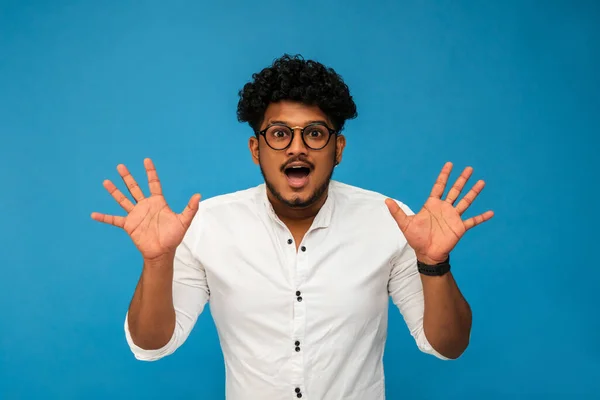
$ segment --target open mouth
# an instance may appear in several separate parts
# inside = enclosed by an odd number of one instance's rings
[[[311,172],[310,168],[303,166],[292,166],[285,169],[284,172],[290,185],[295,188],[300,188],[304,186],[308,183],[308,178]]]

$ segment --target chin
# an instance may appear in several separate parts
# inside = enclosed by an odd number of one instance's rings
[[[315,182],[316,176],[310,170],[304,175],[304,179],[290,179],[289,175],[284,173],[282,177],[276,177],[273,181],[269,180],[261,167],[261,172],[268,190],[279,202],[291,208],[301,209],[309,207],[320,201],[328,188],[333,170],[326,179],[318,180],[322,182]]]
[[[281,184],[279,187],[273,186],[266,182],[267,186],[274,197],[282,203],[291,208],[301,209],[310,207],[321,200],[329,185],[329,181],[325,181],[321,185],[315,186],[314,184],[301,188],[293,188],[285,183]]]
[[[290,207],[295,208],[308,208],[313,204],[319,199],[316,199],[312,196],[305,194],[300,195],[296,194],[296,195],[283,196],[283,203]]]
[[[289,207],[296,208],[303,208],[308,207],[316,201],[314,188],[309,188],[295,189],[285,185],[276,186],[270,185],[267,181],[267,185],[272,195],[279,201]]]

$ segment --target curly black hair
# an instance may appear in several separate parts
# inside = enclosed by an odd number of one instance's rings
[[[263,120],[265,111],[270,103],[285,100],[298,101],[308,105],[316,105],[327,115],[334,125],[334,129],[342,131],[346,120],[355,118],[357,114],[356,106],[348,88],[339,74],[332,69],[314,60],[306,60],[300,55],[293,55],[286,54],[275,60],[271,65],[252,75],[253,81],[246,83],[239,93],[239,100],[237,110],[237,117],[239,122],[248,122],[254,131],[257,131]]]

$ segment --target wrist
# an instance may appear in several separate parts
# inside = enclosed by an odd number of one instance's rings
[[[175,254],[175,252],[167,253],[156,257],[150,258],[143,258],[143,264],[145,268],[156,269],[162,269],[172,267],[174,262]]]
[[[171,288],[174,271],[173,265],[174,263],[174,257],[158,257],[151,259],[144,259],[143,270],[142,269],[141,280],[142,286],[146,289],[155,290],[157,289],[162,292]]]
[[[417,259],[417,266],[419,273],[423,276],[433,276],[437,277],[446,275],[450,270],[450,259],[448,255],[443,261],[439,261],[435,259],[427,257],[423,258],[419,257]]]
[[[417,254],[416,257],[418,262],[422,264],[429,265],[435,265],[440,264],[448,260],[449,256],[450,255],[443,256],[439,256],[431,257],[427,255]]]

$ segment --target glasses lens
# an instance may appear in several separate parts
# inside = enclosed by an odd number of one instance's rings
[[[273,125],[266,130],[264,136],[269,146],[278,150],[287,148],[291,142],[293,135],[292,129],[284,125]],[[317,124],[308,126],[303,130],[304,141],[308,147],[315,150],[319,150],[326,146],[329,141],[330,133],[327,127]]]
[[[313,125],[305,128],[304,133],[304,139],[307,146],[313,149],[320,149],[324,147],[328,143],[330,134],[328,129],[322,125]]]
[[[274,125],[269,128],[265,133],[265,138],[267,142],[272,148],[277,149],[282,149],[286,148],[289,144],[291,140],[292,136],[292,131],[287,127],[278,125]]]

